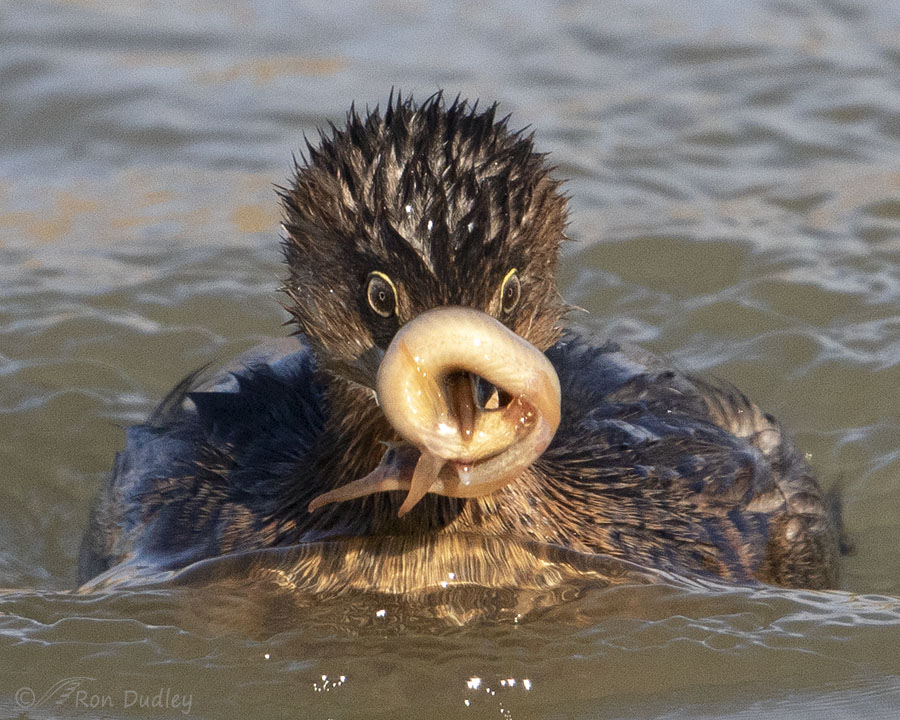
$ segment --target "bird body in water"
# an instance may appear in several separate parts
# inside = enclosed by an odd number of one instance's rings
[[[345,126],[322,135],[281,194],[284,212],[285,296],[297,335],[259,348],[218,372],[200,371],[181,382],[143,424],[128,429],[127,442],[93,508],[79,557],[79,579],[139,576],[233,553],[324,541],[353,543],[362,538],[402,538],[406,546],[427,550],[449,534],[524,541],[609,557],[676,574],[814,588],[832,587],[837,583],[839,525],[810,469],[778,422],[729,385],[694,378],[635,348],[593,338],[567,325],[554,274],[567,215],[566,200],[530,137],[509,130],[492,107],[482,112],[460,100],[447,104],[439,93],[421,105],[398,97],[363,117],[351,109]]]

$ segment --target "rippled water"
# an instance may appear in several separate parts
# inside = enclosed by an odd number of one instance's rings
[[[0,588],[0,710],[33,717],[632,717],[895,717],[900,697],[900,223],[900,8],[884,2],[517,3],[330,3],[200,0],[184,3],[13,0],[0,6]],[[565,298],[589,311],[575,320],[671,357],[683,368],[728,378],[787,423],[828,487],[840,484],[857,553],[845,560],[842,592],[816,593],[633,582],[605,587],[587,581],[564,584],[558,594],[450,588],[427,598],[346,597],[299,602],[252,583],[174,586],[73,595],[75,555],[91,498],[123,440],[122,426],[139,420],[175,381],[201,363],[224,360],[283,328],[278,299],[277,207],[271,185],[286,181],[303,133],[343,116],[349,104],[383,104],[392,85],[423,98],[438,88],[499,103],[516,127],[530,124],[568,182],[573,214],[560,278]]]

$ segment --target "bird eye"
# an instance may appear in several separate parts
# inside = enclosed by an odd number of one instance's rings
[[[501,305],[504,313],[510,313],[516,306],[520,298],[521,291],[520,287],[520,283],[516,269],[511,269],[504,278],[501,288]]]
[[[378,271],[374,271],[369,274],[366,289],[368,303],[372,310],[380,316],[387,318],[397,313],[397,295],[395,286],[387,275]]]

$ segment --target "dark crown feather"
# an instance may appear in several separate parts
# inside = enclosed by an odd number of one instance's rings
[[[566,220],[566,205],[543,155],[535,152],[532,135],[508,130],[508,117],[496,119],[496,103],[482,111],[458,97],[447,105],[439,92],[420,105],[398,93],[390,98],[383,115],[378,107],[362,115],[352,106],[344,127],[319,131],[318,145],[308,141],[304,162],[296,166],[292,187],[281,190],[286,234],[283,248],[290,272],[284,288],[295,303],[290,309],[301,329],[315,341],[324,328],[325,292],[335,301],[357,305],[359,288],[371,270],[390,272],[402,282],[415,286],[417,311],[439,304],[460,304],[486,308],[505,273],[515,267],[523,277],[530,266],[535,299],[540,297],[548,307],[534,309],[533,314],[557,320],[560,314],[555,278],[556,259]],[[355,295],[340,294],[351,286]]]

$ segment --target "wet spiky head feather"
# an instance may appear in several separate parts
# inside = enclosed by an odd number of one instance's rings
[[[351,107],[344,127],[321,132],[317,147],[308,142],[305,162],[297,167],[291,188],[282,190],[285,233],[283,248],[289,272],[282,288],[292,300],[288,307],[300,331],[309,337],[327,367],[358,377],[361,358],[374,347],[385,347],[400,325],[427,309],[446,304],[472,306],[492,314],[542,350],[559,338],[559,321],[565,309],[556,290],[555,274],[559,244],[564,236],[567,204],[542,155],[535,152],[531,136],[508,130],[506,118],[496,119],[496,104],[483,111],[458,98],[447,106],[440,92],[418,106],[411,98],[391,97],[383,115],[378,108],[362,117]],[[386,319],[372,312],[366,303],[365,283],[373,270],[387,275],[397,290],[397,312]],[[503,278],[515,268],[521,283],[521,302],[507,317],[501,310],[500,288]]]

